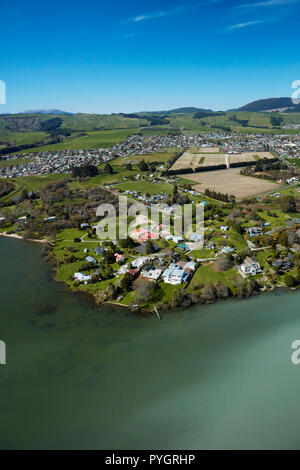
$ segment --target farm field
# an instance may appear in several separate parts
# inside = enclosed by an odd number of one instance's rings
[[[228,161],[229,163],[246,162],[252,161],[254,162],[260,158],[261,159],[266,158],[271,159],[275,157],[269,152],[246,152],[238,154],[229,154],[227,159],[225,154],[218,153],[218,148],[213,148],[209,149],[205,149],[200,149],[196,152],[190,150],[184,153],[174,164],[170,169],[171,171],[183,169],[188,168],[192,168],[194,169],[200,166],[206,167],[207,166],[224,165]]]
[[[255,161],[259,159],[265,159],[263,158],[272,159],[275,157],[269,152],[242,152],[244,153],[236,154],[229,154],[229,161],[230,163],[243,162]]]
[[[211,153],[215,154],[219,153],[220,150],[219,147],[204,147],[196,150],[196,153],[212,154]]]
[[[43,146],[35,148],[23,150],[17,153],[29,153],[34,152],[53,151],[85,149],[100,148],[106,147],[110,147],[126,139],[130,135],[134,134],[138,129],[116,129],[100,131],[96,131],[88,132],[87,135],[82,136],[78,136],[78,133],[67,138],[62,142],[56,144],[48,145]]]
[[[240,175],[240,168],[233,168],[229,169],[214,171],[209,171],[201,173],[189,174],[182,175],[184,178],[194,182],[193,189],[202,192],[207,189],[225,194],[233,195],[238,199],[240,199],[257,194],[280,189],[280,185],[272,182],[252,177]]]
[[[27,164],[31,161],[28,157],[28,159],[22,158],[18,158],[16,159],[4,160],[0,160],[0,168],[4,168],[7,167],[20,165]]]

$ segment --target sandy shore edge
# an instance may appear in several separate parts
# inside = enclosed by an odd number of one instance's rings
[[[19,240],[35,242],[42,243],[50,243],[49,240],[45,239],[31,239],[23,240],[25,239],[21,236],[16,234],[9,234],[5,232],[0,232],[0,236],[2,236],[10,238],[19,239]]]

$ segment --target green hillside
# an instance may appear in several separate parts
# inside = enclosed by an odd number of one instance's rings
[[[220,112],[200,111],[195,112],[177,113],[144,113],[100,115],[92,114],[57,115],[33,114],[25,114],[0,116],[0,154],[36,151],[74,149],[84,149],[102,147],[109,147],[120,141],[124,140],[129,135],[134,133],[153,134],[166,134],[170,132],[179,132],[181,126],[185,133],[216,132],[263,133],[299,133],[300,129],[290,128],[286,130],[285,126],[300,125],[300,113],[275,113],[240,111]],[[274,124],[279,118],[279,126]]]

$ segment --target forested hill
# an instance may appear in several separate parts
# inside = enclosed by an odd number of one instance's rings
[[[281,98],[274,98],[258,100],[250,103],[237,109],[237,111],[261,112],[265,111],[278,110],[285,110],[285,112],[300,112],[300,105],[295,105],[290,97],[283,97]]]

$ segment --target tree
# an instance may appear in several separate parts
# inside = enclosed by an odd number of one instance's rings
[[[288,236],[287,231],[282,231],[279,236],[277,242],[281,245],[287,247],[288,245]]]
[[[291,275],[287,274],[284,279],[286,286],[290,288],[295,287],[297,284],[297,280]]]
[[[111,264],[113,264],[115,262],[115,258],[112,250],[108,249],[105,253],[104,255],[104,259],[106,263]]]
[[[219,258],[216,262],[216,266],[219,271],[226,271],[232,268],[233,264],[232,260],[227,257],[221,257],[223,258]]]
[[[99,172],[98,168],[96,166],[92,165],[85,165],[81,167],[74,167],[72,170],[72,176],[73,178],[78,177],[91,177],[96,176]]]
[[[33,232],[29,230],[26,230],[23,235],[23,238],[24,240],[33,239],[35,238],[35,236]]]
[[[289,213],[289,212],[293,213],[297,212],[296,203],[295,198],[292,196],[286,196],[281,198],[281,206],[283,211]]]
[[[117,294],[117,291],[115,287],[112,283],[109,283],[108,287],[106,291],[106,292],[108,299],[112,300],[116,298]]]
[[[156,251],[154,246],[151,240],[147,240],[146,242],[146,246],[145,251],[147,255],[150,254],[155,253],[155,251]]]
[[[144,172],[149,170],[148,164],[143,160],[138,164],[138,169],[139,167],[140,171]]]
[[[24,202],[25,199],[28,199],[28,192],[26,188],[23,188],[21,194],[21,198]]]
[[[129,237],[125,238],[127,239],[119,239],[118,245],[119,243],[120,248],[124,249],[129,248],[133,248],[135,245],[134,241]]]
[[[219,282],[216,287],[216,291],[218,298],[228,298],[231,294],[231,292],[229,288],[220,282]]]
[[[201,297],[204,302],[211,303],[215,301],[217,297],[217,295],[215,287],[210,283],[206,283],[208,284],[205,284],[201,292]]]
[[[113,174],[114,172],[112,167],[109,163],[106,163],[105,167],[104,165],[104,173],[109,174]]]
[[[144,279],[138,278],[133,284],[133,289],[136,294],[137,298],[140,302],[147,301],[151,298],[152,293],[153,289],[153,285],[148,281]]]
[[[125,166],[128,171],[132,171],[133,168],[131,163],[126,164]]]
[[[121,290],[125,293],[127,293],[130,289],[132,285],[131,277],[129,273],[125,273],[124,277],[122,279],[120,284]]]

